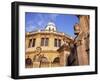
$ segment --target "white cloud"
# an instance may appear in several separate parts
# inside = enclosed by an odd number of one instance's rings
[[[59,14],[47,14],[45,15],[41,14],[37,14],[37,16],[33,19],[31,19],[31,20],[27,22],[26,27],[26,32],[29,32],[34,31],[40,29],[44,29],[48,22],[53,21],[51,22],[55,22],[58,15],[59,17]]]
[[[55,21],[58,15],[59,17],[59,14],[51,14],[50,17],[52,21]]]
[[[36,29],[36,27],[32,25],[28,25],[30,26],[26,27],[26,32],[29,32],[37,30]]]

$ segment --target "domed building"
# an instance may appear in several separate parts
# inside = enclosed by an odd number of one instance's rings
[[[62,54],[64,51],[65,49],[66,54],[70,54],[70,52],[69,43],[73,42],[73,38],[68,35],[66,35],[66,34],[62,32],[58,32],[57,29],[56,25],[52,22],[49,22],[46,26],[44,30],[39,30],[31,32],[27,32],[25,38],[25,45],[26,43],[25,47],[26,45],[25,59],[30,58],[32,63],[32,66],[30,67],[34,67],[38,66],[33,63],[36,62],[38,63],[39,62],[38,68],[39,67],[54,67],[61,66],[65,66],[66,64],[64,60],[65,60],[64,57],[66,57]],[[39,55],[40,58],[38,59],[39,58],[35,55]]]
[[[57,30],[55,24],[51,22],[50,22],[46,25],[48,26],[44,29],[48,31],[48,30],[51,31],[56,31]]]

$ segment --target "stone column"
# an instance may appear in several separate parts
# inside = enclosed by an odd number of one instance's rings
[[[67,61],[69,54],[67,51],[64,51],[64,66],[68,65],[68,61]]]
[[[64,54],[62,53],[60,53],[60,66],[64,66]]]
[[[60,56],[60,65],[62,66],[66,66],[67,64],[67,60],[70,53],[69,54],[69,49],[67,45],[65,44],[61,46],[57,51],[59,52]]]
[[[67,65],[67,61],[69,54],[65,49],[60,55],[60,65],[62,66],[66,66]]]
[[[85,50],[84,44],[84,40],[81,41],[82,44],[77,45],[77,51],[78,61],[79,65],[88,65],[88,59],[87,52]]]
[[[74,30],[76,35],[77,35],[75,39],[74,38],[75,41],[74,42],[77,48],[77,52],[78,60],[79,65],[88,65],[89,64],[89,60],[88,55],[89,55],[87,51],[85,50],[87,50],[86,46],[86,42],[87,38],[89,42],[89,40],[86,36],[86,35],[88,31],[87,24],[89,23],[83,23],[87,21],[86,20],[85,18],[87,18],[83,16],[79,17],[83,19],[80,19],[80,23],[75,25],[75,26]],[[83,21],[83,22],[82,23],[82,21]],[[83,25],[82,26],[82,24],[83,24]],[[86,25],[85,26],[85,24],[86,24]],[[88,44],[89,44],[89,43],[88,42]],[[87,44],[87,46],[88,46],[88,45]]]

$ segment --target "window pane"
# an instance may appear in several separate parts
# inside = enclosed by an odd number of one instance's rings
[[[59,38],[58,43],[58,47],[62,46],[61,45],[61,40]]]
[[[29,39],[29,43],[28,47],[30,48],[32,44],[32,39]]]
[[[44,38],[41,38],[41,46],[44,46]]]
[[[35,45],[35,40],[37,39],[33,39],[32,47],[36,46]]]
[[[49,39],[47,37],[45,40],[45,46],[48,46]]]
[[[57,47],[57,39],[54,39],[54,46]]]

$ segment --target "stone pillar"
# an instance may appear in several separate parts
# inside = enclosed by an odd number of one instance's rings
[[[67,45],[65,44],[61,46],[57,51],[59,52],[60,56],[60,65],[62,66],[66,66],[67,64],[67,60],[70,53],[69,54],[69,49]]]
[[[62,53],[60,53],[60,66],[64,66],[64,54]]]
[[[49,67],[52,67],[52,62],[49,62]]]
[[[80,20],[79,24],[76,24],[74,28],[75,34],[76,35],[77,35],[74,40],[74,44],[76,45],[77,51],[78,61],[79,65],[88,65],[89,63],[89,16],[79,16],[79,20]],[[87,42],[88,42],[88,43],[87,44]]]
[[[87,56],[87,53],[85,49],[85,46],[84,46],[84,40],[82,40],[80,41],[80,44],[79,41],[77,42],[76,46],[77,45],[77,56],[78,56],[78,63],[79,63],[79,65],[88,65],[88,56]],[[78,43],[79,43],[79,44]]]
[[[69,52],[65,51],[64,52],[64,66],[68,65],[68,61],[67,61],[69,54]]]

